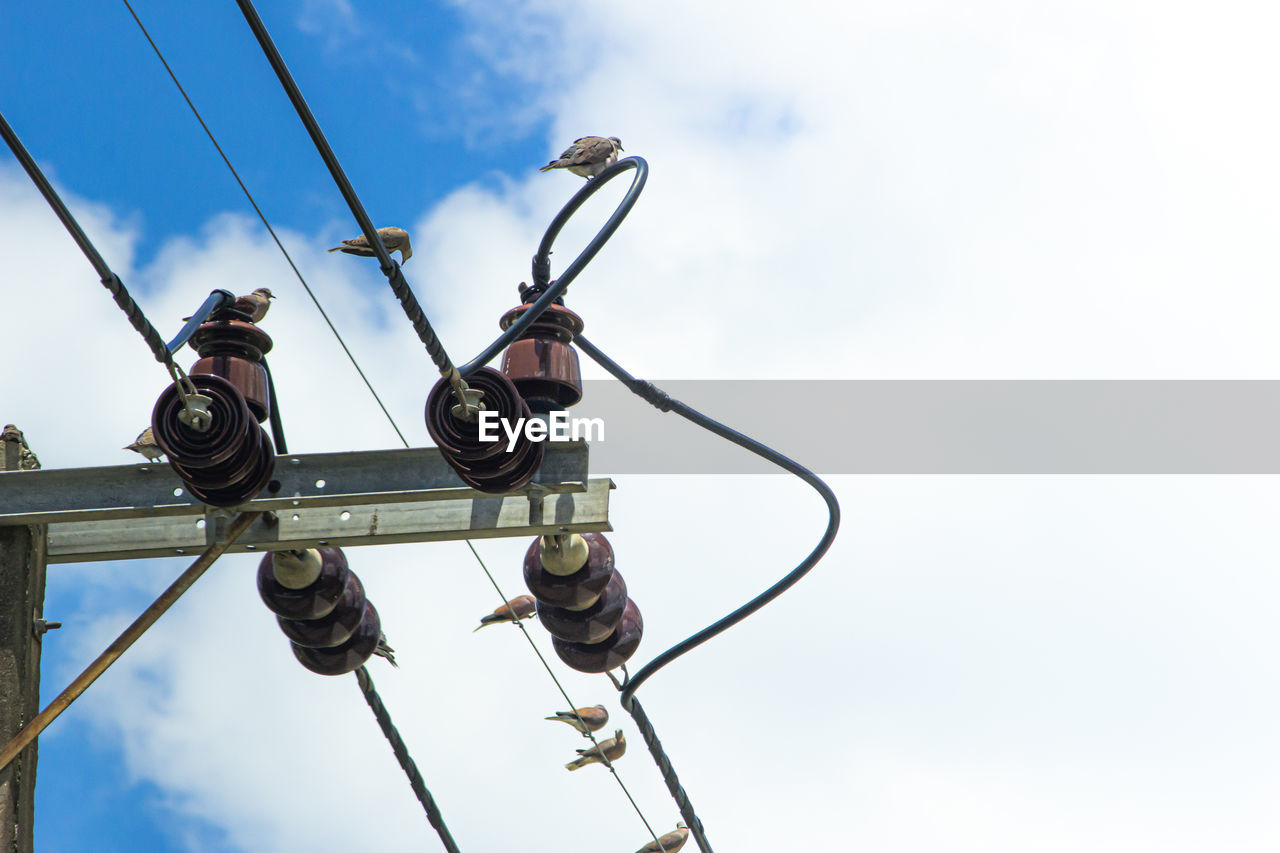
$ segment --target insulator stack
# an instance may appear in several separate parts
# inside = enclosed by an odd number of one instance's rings
[[[210,398],[211,427],[203,433],[182,422],[179,416],[184,407],[177,386],[171,385],[162,393],[152,412],[152,429],[155,440],[167,456],[171,467],[183,480],[192,494],[203,502],[215,506],[235,506],[250,500],[266,486],[274,469],[275,455],[271,440],[255,419],[239,389],[225,379],[212,375],[192,375],[191,380],[197,392]]]
[[[543,536],[533,542],[525,557],[524,576],[527,587],[536,599],[539,619],[552,636],[554,649],[564,663],[579,672],[600,673],[615,669],[627,661],[637,649],[643,633],[643,624],[638,608],[628,596],[625,581],[615,568],[613,550],[605,537],[598,533]]]
[[[344,554],[339,548],[327,547],[302,551],[280,551],[265,555],[259,565],[257,583],[262,600],[277,616],[278,624],[289,639],[295,656],[308,670],[323,675],[340,675],[354,671],[373,655],[382,635],[379,617],[356,574],[350,570]]]
[[[203,323],[192,336],[191,344],[201,356],[188,373],[199,393],[212,397],[212,428],[203,433],[184,425],[178,417],[184,406],[174,385],[165,390],[153,411],[152,428],[155,439],[168,458],[171,467],[184,481],[193,495],[205,503],[216,506],[234,506],[252,499],[266,486],[274,469],[275,451],[268,433],[259,425],[270,415],[269,384],[263,357],[272,347],[271,337],[249,321],[221,319]]]
[[[495,423],[491,429],[497,440],[482,439],[480,420],[468,421],[452,413],[456,402],[450,383],[443,379],[433,387],[426,404],[425,419],[428,432],[447,462],[468,486],[487,493],[501,494],[518,490],[528,484],[543,460],[543,444],[533,440],[521,429],[511,450],[504,429]],[[496,414],[497,419],[515,429],[532,417],[532,412],[510,379],[492,368],[482,367],[466,378],[469,387],[482,392],[481,402],[485,412]]]
[[[501,363],[501,372],[508,376],[535,414],[543,415],[571,407],[581,400],[583,391],[578,355],[570,342],[585,328],[582,319],[564,306],[553,303],[533,322],[524,335],[507,347]],[[525,292],[525,304],[508,311],[499,321],[503,332],[516,322],[529,308],[536,296],[531,289]]]

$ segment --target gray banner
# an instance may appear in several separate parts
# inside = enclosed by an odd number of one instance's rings
[[[654,383],[675,398],[824,474],[1280,474],[1280,381],[862,381],[682,380]],[[569,418],[601,418],[604,438],[592,437],[590,466],[593,474],[756,474],[777,472],[777,468],[673,414],[662,414],[614,381],[586,381],[583,402],[568,411]]]

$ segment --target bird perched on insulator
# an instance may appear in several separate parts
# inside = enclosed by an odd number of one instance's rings
[[[164,455],[164,451],[159,447],[154,438],[152,430],[149,426],[141,432],[132,444],[126,446],[122,449],[134,451],[150,461],[155,461]]]
[[[256,289],[250,294],[238,297],[233,305],[234,309],[249,315],[251,322],[256,323],[260,322],[265,316],[270,307],[270,300],[275,298],[270,289],[265,287]]]
[[[379,639],[373,653],[387,660],[394,667],[398,668],[394,655],[394,649],[388,645],[385,633],[380,632]]]
[[[619,729],[615,731],[615,736],[601,742],[597,745],[587,749],[577,749],[579,757],[564,766],[571,772],[593,763],[604,763],[603,759],[613,762],[624,755],[626,750],[626,743],[623,731]]]
[[[377,233],[388,253],[400,251],[402,265],[412,256],[412,251],[409,233],[404,229],[394,226],[388,226],[377,229]],[[365,234],[361,234],[351,240],[342,240],[340,245],[327,251],[332,252],[339,251],[349,254],[364,257],[375,257],[375,252],[371,247]]]
[[[232,305],[233,309],[249,317],[251,322],[256,323],[262,321],[270,307],[270,300],[276,298],[270,289],[265,287],[256,289],[252,293],[237,297]],[[183,322],[191,320],[191,316],[182,318]]]
[[[602,704],[591,707],[579,708],[573,711],[562,711],[543,719],[553,721],[560,721],[568,724],[585,736],[590,732],[598,731],[608,723],[609,717],[607,709]]]
[[[655,841],[651,841],[635,852],[637,853],[675,853],[683,847],[689,838],[690,831],[683,821],[677,823],[677,827],[674,831],[664,834]]]
[[[486,626],[506,622],[515,622],[533,616],[536,612],[536,601],[532,595],[522,595],[514,598],[497,608],[491,613],[481,618],[481,623],[473,632],[477,631]]]
[[[620,140],[616,137],[607,137],[589,136],[578,139],[557,158],[538,170],[543,172],[553,169],[566,169],[576,175],[591,179],[618,160],[618,153],[623,150]]]

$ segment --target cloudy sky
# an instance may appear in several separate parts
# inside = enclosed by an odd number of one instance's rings
[[[1280,297],[1276,9],[1262,2],[686,3],[437,3],[280,0],[259,9],[375,222],[411,228],[416,251],[405,272],[449,350],[461,362],[492,337],[546,225],[580,180],[535,170],[578,135],[616,135],[651,164],[650,184],[629,220],[569,295],[594,341],[635,373],[659,379],[1275,379]],[[659,674],[640,693],[719,851],[1273,850],[1280,844],[1276,539],[1280,492],[1274,477],[882,477],[835,477],[846,520],[832,553],[809,578],[764,612]],[[323,679],[300,668],[253,588],[254,558],[227,557],[41,739],[36,846],[43,851],[435,850],[438,844],[350,677]],[[391,430],[123,8],[106,3],[70,19],[20,3],[0,31],[1,109],[65,195],[93,240],[165,335],[213,288],[271,287],[280,297],[266,322],[291,450],[311,452],[397,447]],[[564,772],[578,738],[541,720],[564,703],[515,629],[470,630],[495,596],[463,543],[349,549],[403,665],[371,665],[378,685],[463,850],[631,851],[645,843],[645,828],[603,769]],[[413,444],[429,444],[420,414],[435,373],[374,263],[323,252],[357,229],[233,3],[136,2],[136,8]],[[19,169],[0,156],[1,420],[22,426],[46,467],[120,464],[167,380]],[[618,477],[610,538],[646,625],[641,662],[747,599],[793,566],[822,532],[822,504],[803,484],[780,477]],[[48,700],[186,565],[157,560],[51,566],[46,614],[66,624],[45,641],[43,689]],[[618,767],[654,828],[670,829],[678,814],[607,680],[558,669],[578,704],[607,703],[635,745]],[[622,193],[619,180],[563,236],[554,260],[565,264]],[[522,540],[477,545],[509,594],[519,593]]]

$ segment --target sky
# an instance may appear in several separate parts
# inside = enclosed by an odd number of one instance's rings
[[[495,335],[544,229],[580,179],[535,171],[579,135],[614,135],[651,165],[649,185],[626,223],[568,294],[591,339],[636,375],[666,379],[1276,379],[1280,119],[1272,105],[1280,63],[1272,42],[1280,12],[1264,2],[792,3],[380,2],[280,0],[259,10],[374,221],[410,229],[416,251],[404,271],[454,360],[467,360]],[[1276,578],[1275,477],[833,476],[845,520],[829,557],[769,608],[659,673],[639,692],[717,850],[1050,851],[1273,851],[1280,842]],[[433,850],[439,845],[352,681],[303,671],[254,589],[256,558],[227,556],[41,738],[35,845],[42,851]],[[32,4],[9,9],[0,36],[0,106],[104,255],[166,337],[212,289],[269,286],[279,297],[265,322],[290,450],[301,453],[398,447],[398,441],[121,4],[79,9],[73,19]],[[402,664],[370,670],[462,849],[634,851],[646,829],[602,768],[565,773],[579,738],[542,720],[564,703],[516,629],[470,630],[498,602],[462,542],[347,549]],[[324,251],[358,230],[234,4],[137,2],[135,7],[408,438],[429,445],[421,409],[436,374],[374,263]],[[19,424],[47,468],[135,463],[125,451],[168,381],[47,208],[8,155],[0,157],[1,422]],[[617,474],[609,538],[646,624],[641,663],[761,591],[808,553],[826,523],[821,501],[795,479]],[[47,702],[187,565],[178,559],[50,566],[46,616],[65,625],[44,640],[43,691]],[[654,828],[671,829],[679,815],[607,680],[556,669],[577,704],[605,703],[633,744],[618,768]],[[598,194],[556,243],[560,270],[622,195],[621,180]],[[508,594],[518,594],[525,539],[476,544]],[[819,442],[800,462],[824,471]]]

